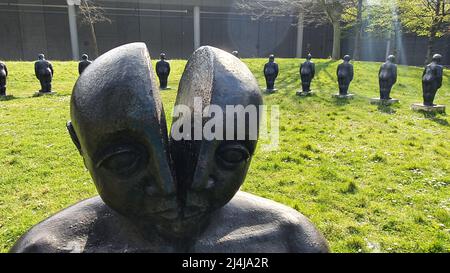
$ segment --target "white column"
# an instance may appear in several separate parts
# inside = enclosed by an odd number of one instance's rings
[[[194,50],[195,50],[200,47],[200,7],[198,6],[194,6],[193,12],[194,28]]]
[[[298,58],[302,58],[303,46],[304,27],[304,14],[301,12],[298,17],[297,34],[297,38],[296,57]]]
[[[69,24],[71,41],[72,52],[72,56],[74,60],[79,60],[79,44],[78,40],[77,23],[76,12],[75,5],[79,5],[80,4],[80,0],[67,0]]]

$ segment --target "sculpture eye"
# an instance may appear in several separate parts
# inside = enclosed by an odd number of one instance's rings
[[[132,149],[121,148],[109,153],[104,156],[102,160],[101,159],[97,166],[107,169],[107,170],[119,175],[128,175],[133,173],[139,167],[141,159],[141,155]]]
[[[228,167],[233,167],[241,163],[246,161],[250,158],[250,154],[247,148],[244,146],[240,144],[231,144],[220,147],[217,153],[217,156],[220,160],[223,163]]]

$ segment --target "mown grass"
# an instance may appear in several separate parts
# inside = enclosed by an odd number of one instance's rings
[[[262,150],[260,145],[251,165],[243,190],[286,204],[305,214],[327,238],[333,252],[450,252],[450,128],[448,115],[431,116],[410,111],[410,104],[421,101],[420,77],[422,69],[413,67],[399,67],[399,83],[394,88],[392,96],[401,100],[400,105],[380,108],[369,104],[368,99],[378,95],[377,79],[378,63],[354,62],[356,76],[349,90],[358,96],[348,103],[332,100],[331,94],[336,93],[335,70],[338,62],[327,60],[316,60],[318,72],[312,86],[316,96],[300,98],[295,95],[300,86],[298,74],[299,59],[277,59],[281,72],[277,83],[278,93],[264,96],[266,105],[280,105],[280,150],[269,152]],[[22,233],[41,220],[78,201],[97,194],[81,159],[66,132],[65,124],[69,117],[69,104],[72,87],[77,78],[76,62],[55,62],[54,88],[58,95],[47,97],[31,97],[40,87],[33,74],[33,64],[28,62],[9,62],[8,93],[14,96],[0,102],[0,252],[6,252]],[[179,79],[186,61],[172,61],[172,73],[169,84],[174,90],[161,92],[167,115],[172,111]],[[438,93],[436,102],[450,106],[450,73],[446,69],[443,87]],[[266,60],[260,59],[245,60],[263,87],[262,66]]]

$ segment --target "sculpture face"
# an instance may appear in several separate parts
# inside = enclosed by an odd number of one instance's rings
[[[270,62],[274,62],[275,58],[275,57],[273,54],[269,56],[269,60]]]
[[[88,60],[88,55],[87,54],[83,54],[82,56],[82,60]]]
[[[345,62],[349,62],[351,59],[352,58],[348,55],[345,55],[343,59]]]
[[[192,222],[207,218],[212,212],[229,202],[244,181],[250,162],[256,146],[256,139],[250,140],[247,134],[245,140],[222,140],[218,139],[210,140],[171,140],[173,160],[177,171],[178,188],[181,193],[184,206],[183,214],[185,219]],[[203,106],[214,105],[225,110],[227,105],[258,106],[262,104],[262,100],[256,80],[246,66],[236,58],[230,58],[229,53],[210,47],[202,47],[196,51],[189,61],[181,79],[176,105],[185,105],[194,110],[194,97],[202,98]],[[225,137],[228,130],[232,130],[237,136],[237,128],[224,128],[223,133]],[[191,118],[191,129],[193,126],[193,119]],[[175,118],[173,124],[180,120]],[[210,119],[204,119],[204,124]],[[227,115],[226,110],[223,115]]]
[[[44,54],[39,54],[38,57],[39,60],[44,60],[45,58]]]
[[[100,196],[106,204],[126,217],[156,222],[164,226],[168,221],[177,217],[177,206],[175,186],[169,164],[165,118],[153,76],[145,44],[136,43],[120,47],[101,56],[92,65],[90,72],[82,74],[74,88],[71,103],[72,126],[68,126],[75,143],[79,148],[87,168],[90,172]],[[131,64],[133,69],[122,70],[113,67],[126,67]]]
[[[309,60],[313,59],[312,58],[312,55],[310,54],[308,54],[306,59]]]
[[[189,235],[198,230],[201,225],[207,223],[210,214],[230,201],[244,181],[257,140],[248,136],[243,140],[171,140],[171,160],[164,113],[145,44],[135,43],[117,48],[99,57],[87,73],[82,74],[76,84],[72,95],[71,106],[72,123],[68,123],[68,129],[84,160],[85,165],[90,172],[100,196],[107,205],[124,216],[138,223],[146,222],[158,227],[160,231],[177,237]],[[229,53],[209,47],[204,47],[197,50],[188,63],[180,83],[177,104],[193,108],[195,96],[199,98],[207,105],[216,105],[225,110],[227,105],[259,106],[263,103],[256,80],[246,66],[236,58],[229,58]],[[237,135],[236,127],[223,129],[224,134],[231,129]],[[132,67],[123,71],[116,67]]]
[[[160,59],[163,60],[165,60],[166,56],[165,53],[161,53],[160,55]]]

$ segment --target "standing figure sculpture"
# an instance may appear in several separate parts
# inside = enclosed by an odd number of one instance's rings
[[[160,89],[162,90],[171,89],[167,86],[168,82],[168,77],[170,73],[170,66],[169,62],[166,61],[166,57],[165,53],[161,53],[160,56],[160,62],[159,60],[156,64],[156,72],[160,82]]]
[[[269,92],[275,92],[276,90],[274,86],[275,85],[275,81],[278,75],[279,71],[278,65],[275,61],[275,57],[272,53],[269,57],[269,62],[265,64],[263,73],[264,73],[266,81],[266,91]]]
[[[0,62],[0,96],[6,96],[6,82],[8,74],[7,66],[2,62]]]
[[[40,54],[38,57],[38,61],[35,62],[35,74],[36,78],[40,81],[41,86],[41,90],[37,93],[40,94],[47,94],[52,93],[52,80],[54,72],[52,64],[48,61],[45,58],[44,54]]]
[[[352,94],[348,94],[349,85],[353,79],[354,75],[354,70],[353,66],[350,62],[351,58],[349,55],[345,55],[343,59],[343,63],[339,64],[337,70],[337,76],[339,87],[339,94],[334,97],[345,98],[349,98],[353,96]]]
[[[309,54],[308,55],[305,62],[300,66],[300,75],[302,84],[302,88],[301,92],[298,92],[299,95],[306,95],[310,93],[311,93],[311,88],[310,90],[311,83],[315,76],[315,65],[311,60],[313,55]]]
[[[434,104],[434,100],[437,92],[442,85],[443,77],[443,67],[444,66],[440,65],[442,57],[440,54],[435,54],[430,64],[426,66],[423,72],[422,77],[423,100],[423,104],[416,103],[412,105],[412,109],[416,111],[434,112],[438,112],[445,113],[445,105],[438,105]]]
[[[83,54],[82,56],[82,60],[79,63],[78,67],[79,75],[81,75],[86,68],[91,64],[92,64],[92,62],[89,58],[87,54]]]
[[[179,106],[189,110],[175,116],[169,140],[164,111],[152,70],[150,56],[144,43],[133,43],[116,48],[99,57],[86,72],[81,75],[72,91],[70,116],[72,120],[67,124],[68,131],[100,195],[76,204],[39,223],[19,239],[9,252],[165,252],[188,253],[223,252],[232,253],[257,252],[329,252],[327,242],[310,221],[297,211],[275,202],[240,191],[256,148],[260,115],[258,110],[241,126],[225,126],[220,134],[236,136],[243,129],[244,139],[205,138],[195,139],[176,137],[178,130],[191,130],[196,122],[191,117],[209,106],[216,106],[214,118],[202,119],[202,126],[217,118],[234,118],[234,125],[245,111],[231,115],[225,113],[229,105],[260,108],[262,99],[256,79],[245,64],[228,53],[214,47],[202,47],[196,50],[189,60],[181,78],[175,109]]]
[[[390,98],[392,88],[397,81],[397,66],[395,63],[395,59],[396,59],[394,55],[389,55],[386,62],[382,64],[380,68],[378,73],[379,81],[380,97],[371,99],[371,104],[377,104],[388,105],[399,102],[399,100]]]
[[[434,106],[434,102],[435,96],[438,90],[442,86],[443,76],[443,67],[444,66],[440,65],[442,57],[440,54],[435,54],[432,59],[432,63],[426,66],[423,73],[422,77],[423,99],[423,104],[426,106]]]
[[[395,57],[394,55],[390,55],[385,63],[381,65],[379,72],[379,77],[380,95],[380,99],[385,100],[389,100],[391,99],[390,95],[392,88],[397,81],[397,66],[395,63]]]

